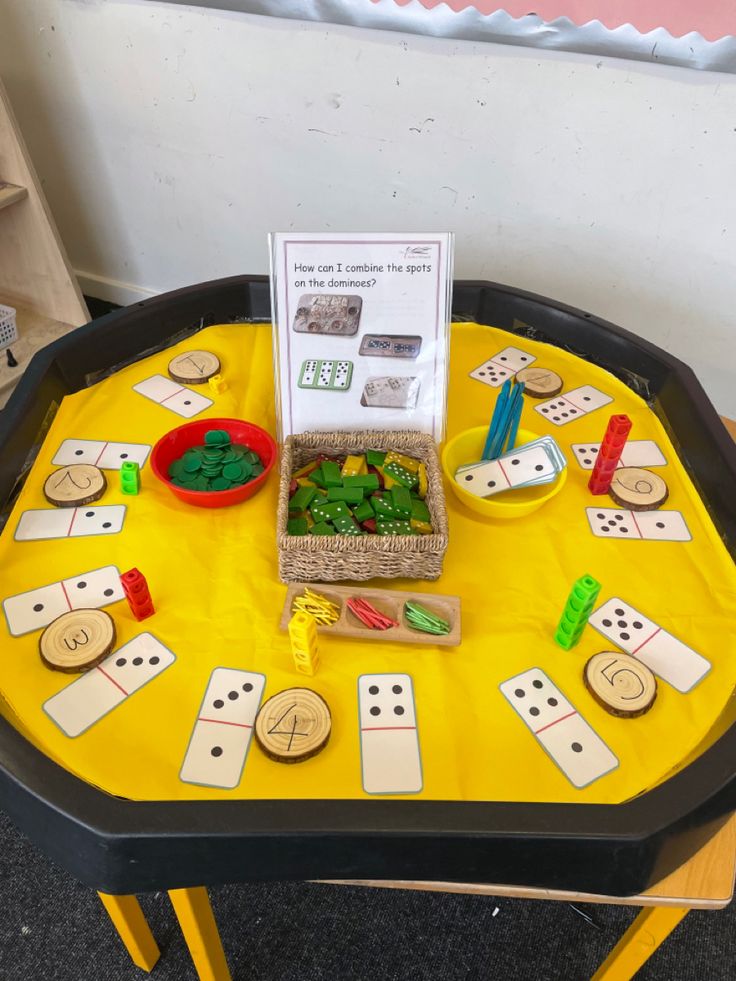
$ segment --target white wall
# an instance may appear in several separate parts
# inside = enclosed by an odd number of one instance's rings
[[[277,229],[451,229],[457,233],[456,277],[497,279],[561,299],[617,322],[675,353],[693,366],[720,411],[736,417],[736,77],[619,61],[246,16],[133,0],[0,0],[0,67],[70,255],[87,292],[125,299],[238,272],[267,272],[266,232]]]

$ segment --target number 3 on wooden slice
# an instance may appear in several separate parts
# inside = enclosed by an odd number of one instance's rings
[[[630,655],[618,652],[602,652],[591,657],[585,666],[583,674],[586,687],[595,700],[611,714],[621,717],[635,717],[645,713],[653,706],[657,692],[657,685],[655,677],[648,667]]]
[[[43,632],[39,641],[39,648],[42,661],[49,668],[68,673],[74,673],[87,671],[105,659],[110,653],[115,643],[116,636],[114,622],[107,612],[97,609],[79,609],[64,613],[49,624]]]

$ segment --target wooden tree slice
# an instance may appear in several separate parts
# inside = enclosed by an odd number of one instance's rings
[[[107,657],[114,647],[116,636],[114,622],[109,614],[100,609],[80,609],[64,613],[48,625],[41,635],[39,642],[39,651],[44,664],[51,669],[67,673],[83,672],[89,670]]]
[[[523,382],[525,386],[524,393],[534,398],[551,398],[563,390],[563,379],[552,370],[536,366],[529,366],[516,373],[515,378],[517,382]]]
[[[302,688],[291,688],[278,693],[265,702],[258,714],[255,724],[255,737],[259,746],[270,759],[284,763],[295,763],[303,761],[317,754],[327,745],[331,732],[331,717],[329,707],[322,697],[310,689]]]
[[[101,498],[107,487],[107,482],[104,474],[98,467],[88,464],[73,464],[61,468],[51,473],[44,483],[43,492],[48,502],[58,507],[74,507],[91,503]]]
[[[625,467],[616,470],[613,477],[609,491],[611,499],[620,506],[635,511],[645,511],[657,509],[665,502],[668,496],[668,488],[664,479],[657,474],[647,469],[632,467]]]
[[[169,362],[168,373],[172,379],[183,384],[204,384],[211,377],[221,372],[221,364],[216,355],[206,351],[192,351],[179,354]]]
[[[630,655],[624,653],[604,651],[594,655],[586,663],[583,674],[585,685],[592,696],[602,707],[615,716],[632,718],[646,713],[653,706],[657,693],[657,685],[655,677],[648,667]]]

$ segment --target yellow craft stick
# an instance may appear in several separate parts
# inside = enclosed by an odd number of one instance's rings
[[[292,613],[307,613],[315,619],[321,625],[328,626],[336,622],[340,614],[340,607],[323,596],[306,587],[303,595],[295,597],[292,606]]]

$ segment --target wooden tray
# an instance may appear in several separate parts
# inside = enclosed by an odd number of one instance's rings
[[[317,625],[317,631],[340,636],[347,636],[371,640],[421,644],[427,646],[458,646],[461,642],[461,597],[447,595],[364,587],[360,586],[351,587],[314,583],[291,583],[288,588],[279,626],[284,631],[288,629],[294,597],[303,593],[308,588],[324,596],[341,608],[339,619],[332,625]],[[437,635],[419,631],[407,625],[404,614],[405,601],[415,601],[450,623],[450,632],[445,635]],[[400,626],[382,630],[373,629],[365,625],[347,608],[346,601],[349,597],[364,598],[384,614],[399,622]]]

